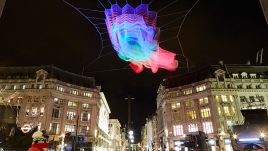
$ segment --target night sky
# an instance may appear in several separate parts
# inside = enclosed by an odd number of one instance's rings
[[[94,26],[83,17],[76,11],[61,0],[25,0],[21,1],[15,0],[7,0],[0,22],[0,66],[17,66],[51,64],[72,72],[80,74],[84,71],[83,74],[87,76],[94,76],[105,94],[111,109],[111,118],[118,118],[123,126],[127,121],[127,102],[123,99],[129,95],[135,98],[132,104],[132,117],[134,126],[138,129],[145,123],[145,118],[155,112],[156,106],[156,93],[159,85],[163,78],[172,75],[185,72],[186,65],[176,38],[167,41],[160,44],[160,46],[179,55],[178,59],[181,61],[179,69],[174,72],[169,72],[162,70],[153,75],[149,69],[140,74],[136,74],[127,67],[127,63],[119,59],[111,47],[104,50],[101,55],[110,54],[95,61],[100,51],[100,38]],[[260,6],[257,0],[200,0],[189,14],[182,27],[180,35],[182,46],[186,56],[189,58],[191,66],[197,66],[203,64],[214,64],[221,60],[230,64],[244,63],[248,60],[254,61],[256,56],[256,52],[262,48],[264,49],[264,61],[267,65],[268,52],[268,29]],[[173,29],[161,32],[161,41],[175,37],[178,31],[178,25],[182,21],[178,19],[182,14],[170,15],[166,15],[168,14],[190,9],[196,1],[193,0],[158,0],[154,0],[150,6],[154,10],[159,10],[174,1],[174,3],[159,13],[158,27],[160,27],[173,20],[177,19],[173,24],[168,26]],[[67,0],[71,3],[78,7],[103,10],[97,0]],[[128,0],[133,6],[137,6],[141,0]],[[126,1],[116,0],[122,4]]]

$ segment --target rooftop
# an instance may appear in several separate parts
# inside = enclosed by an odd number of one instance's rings
[[[196,82],[201,81],[208,78],[215,78],[214,72],[219,69],[224,70],[225,72],[225,76],[226,78],[230,78],[233,74],[240,74],[243,72],[245,72],[249,74],[255,73],[258,79],[259,77],[263,78],[268,79],[268,66],[257,65],[237,64],[219,64],[217,65],[209,65],[196,68],[187,73],[177,75],[168,77],[167,78],[163,80],[162,85],[166,87],[166,88],[170,88],[189,84]]]
[[[48,72],[47,79],[54,79],[79,86],[81,86],[89,88],[95,88],[95,79],[94,77],[90,77],[84,76],[78,74],[72,73],[68,71],[63,70],[55,66],[51,65],[43,65],[41,66],[37,66],[17,67],[19,66],[13,67],[0,67],[0,79],[35,79],[36,77],[36,72],[41,69],[42,69]]]

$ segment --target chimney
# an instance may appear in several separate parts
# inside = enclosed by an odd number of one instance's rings
[[[262,60],[263,52],[263,48],[261,49],[260,60],[260,66],[262,64]]]
[[[251,63],[249,59],[246,63],[247,65],[251,65]]]
[[[224,63],[223,60],[220,60],[219,63],[221,65],[225,64]]]
[[[263,48],[257,52],[256,59],[256,64],[259,65],[257,64],[261,65],[263,62]]]

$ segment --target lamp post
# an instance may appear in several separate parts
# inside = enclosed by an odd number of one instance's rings
[[[128,139],[130,142],[129,143],[129,147],[131,151],[132,151],[132,143],[134,143],[134,131],[133,130],[129,130],[128,133]]]
[[[260,139],[262,142],[265,149],[266,149],[265,138],[265,133],[261,132],[260,135]]]
[[[134,100],[134,98],[130,97],[130,96],[129,94],[127,98],[123,98],[128,101],[128,121],[127,130],[129,131],[131,128],[131,100]]]

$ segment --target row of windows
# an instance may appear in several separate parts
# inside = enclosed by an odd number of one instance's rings
[[[259,89],[266,88],[267,89],[268,88],[268,84],[263,85],[259,84],[254,85],[252,84],[243,84],[245,85],[241,84],[239,84],[235,86],[237,87],[235,88],[239,89],[243,89],[244,88],[249,89],[253,89],[254,88]],[[230,86],[229,86],[230,88],[232,87]]]
[[[48,84],[42,85],[44,84],[40,84],[34,85],[36,84],[31,84],[30,86],[25,84],[18,85],[12,84],[14,85],[3,85],[2,84],[1,89],[8,90],[18,90],[33,89],[37,89],[35,88],[39,89],[48,88]],[[84,92],[80,94],[87,97],[92,97],[93,94],[90,92]],[[70,94],[77,95],[79,95],[79,91],[77,90],[72,89],[71,91],[70,89]],[[57,90],[61,92],[65,92],[65,89],[61,86],[57,86],[56,89]]]
[[[241,89],[245,88],[246,89],[250,89],[254,88],[259,89],[265,88],[268,89],[268,84],[254,84],[256,85],[250,84],[237,84],[232,86],[231,84],[227,84],[227,88],[234,88]],[[179,96],[179,92],[177,91],[170,91],[172,92],[168,92],[167,97],[175,97]],[[203,85],[196,86],[196,92],[200,92],[206,90],[206,85],[203,84]],[[190,88],[188,89],[184,89],[183,91],[183,95],[188,95],[193,93],[192,89]]]
[[[31,89],[35,89],[35,88],[39,89],[48,88],[48,84],[42,85],[44,84],[40,84],[34,85],[36,84],[31,84],[30,86],[25,84],[17,85],[13,84],[15,85],[3,85],[2,84],[1,89],[8,90],[20,90]]]
[[[233,116],[231,115],[235,114],[235,110],[234,106],[229,107],[231,106],[221,106],[223,107],[218,106],[218,113],[221,117],[222,113],[222,109],[225,116]]]
[[[199,101],[199,105],[205,105],[209,103],[208,98],[209,97],[203,97],[205,98],[201,98],[197,101]],[[171,108],[174,110],[180,109],[181,105],[180,102],[176,102],[178,103],[173,103],[171,104]],[[192,100],[188,100],[186,101],[185,102],[185,106],[188,107],[194,107],[194,101]]]
[[[76,117],[76,112],[74,111],[67,111],[66,115],[66,119],[69,120],[74,120]],[[56,108],[53,108],[52,113],[52,117],[55,118],[59,118],[61,117],[61,113],[60,109]],[[82,112],[84,113],[81,113],[81,121],[89,121],[90,119],[90,114],[86,112]]]
[[[44,106],[39,107],[35,106],[29,107],[31,106],[26,106],[26,111],[25,115],[28,116],[43,116],[44,114]]]
[[[234,102],[234,97],[232,95],[228,96],[227,95],[223,95],[219,96],[217,94],[215,98],[217,102]]]
[[[184,135],[184,132],[183,125],[174,125],[173,128],[173,132],[174,136],[180,136]],[[213,133],[213,127],[212,122],[204,122],[202,123],[203,131],[203,132],[208,133],[206,134]],[[198,130],[198,125],[196,124],[189,124],[187,125],[188,131],[189,132],[197,132]]]
[[[54,104],[59,105],[63,105],[64,100],[59,98],[55,98],[53,99],[54,103]],[[68,101],[67,106],[70,107],[77,107],[77,102],[73,101]],[[90,108],[90,104],[86,103],[82,103],[81,107],[83,108],[81,109],[89,109]]]
[[[210,108],[205,108],[200,110],[201,116],[203,118],[207,118],[211,117],[211,115]],[[187,120],[195,120],[197,118],[196,111],[188,111],[187,110],[186,115]],[[180,121],[182,120],[182,116],[184,116],[178,112],[177,112],[173,113],[174,122],[175,121]]]
[[[55,134],[59,134],[60,130],[60,124],[58,123],[50,123],[50,127],[49,129],[50,133]],[[76,127],[77,126],[73,125],[66,124],[65,127],[65,133],[68,132],[75,132],[76,128]],[[80,132],[83,133],[87,133],[89,129],[89,127],[87,126],[81,126]]]
[[[204,84],[196,86],[196,92],[200,92],[206,90],[206,86],[207,85]],[[171,91],[173,92],[168,92],[168,97],[174,97],[179,96],[179,92],[177,91]],[[188,95],[193,93],[193,90],[190,88],[182,90],[183,91],[183,95]]]
[[[235,109],[234,106],[224,106],[220,107],[219,105],[218,110],[218,112],[221,117],[222,113],[223,112],[225,116],[231,116],[235,113]],[[211,112],[210,108],[202,108],[200,111],[201,118],[207,118],[211,117]],[[195,120],[197,117],[196,111],[192,110],[191,111],[187,111],[186,114],[186,119],[189,120]],[[182,120],[182,116],[184,116],[179,112],[173,112],[173,117],[175,121],[179,121]]]
[[[90,92],[85,92],[81,93],[83,92],[80,93],[78,90],[72,89],[68,91],[70,92],[68,93],[75,95],[82,95],[87,97],[91,97],[94,95]],[[61,92],[66,92],[66,89],[63,87],[58,85],[56,88],[56,90],[60,91]]]

